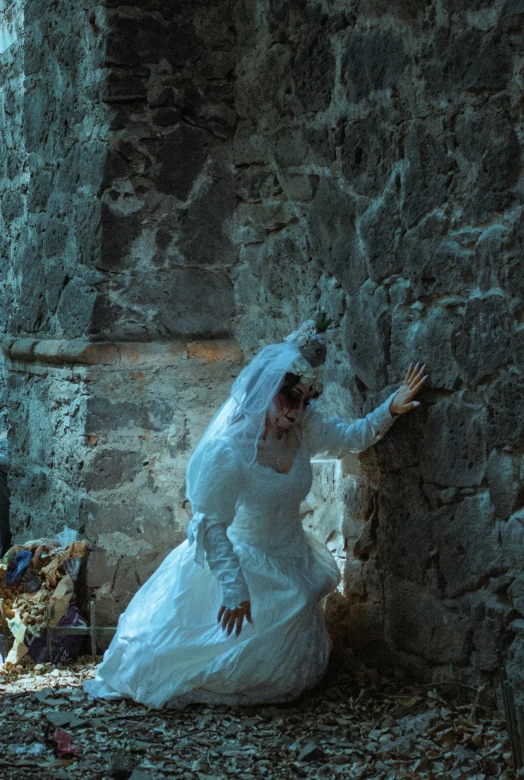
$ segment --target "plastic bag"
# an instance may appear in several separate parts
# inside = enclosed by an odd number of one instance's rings
[[[61,547],[64,548],[76,541],[78,536],[77,531],[65,526],[63,531],[55,536]],[[81,558],[69,558],[64,562],[64,566],[68,574],[70,575],[73,582],[77,579],[79,573],[81,562]]]

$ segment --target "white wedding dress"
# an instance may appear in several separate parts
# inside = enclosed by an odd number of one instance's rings
[[[147,582],[138,591],[119,620],[117,632],[94,678],[84,685],[91,697],[109,698],[128,697],[152,707],[181,706],[189,702],[250,704],[291,700],[323,678],[331,647],[322,609],[322,599],[337,586],[341,576],[331,554],[325,546],[303,530],[298,511],[312,484],[311,456],[324,451],[339,458],[349,451],[361,451],[377,441],[396,419],[388,412],[393,393],[383,404],[365,417],[347,426],[337,418],[325,421],[314,404],[305,412],[301,425],[301,443],[289,473],[281,473],[255,462],[248,466],[228,439],[216,441],[210,467],[199,484],[199,505],[188,530],[189,539],[173,550]],[[251,599],[253,625],[245,623],[239,637],[227,637],[216,620],[220,605],[229,600],[233,606],[246,597]]]

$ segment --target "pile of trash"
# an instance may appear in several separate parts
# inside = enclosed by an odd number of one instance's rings
[[[0,637],[0,662],[6,668],[18,663],[28,654],[36,664],[51,661],[56,664],[71,662],[84,650],[85,637],[61,635],[53,637],[51,647],[51,659],[49,655],[46,631],[48,626],[85,626],[86,622],[75,604],[74,584],[78,576],[81,560],[86,551],[86,542],[77,540],[77,532],[67,527],[53,539],[44,538],[11,547],[0,561],[0,597],[3,601],[2,633]]]

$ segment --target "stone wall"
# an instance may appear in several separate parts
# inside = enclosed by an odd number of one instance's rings
[[[11,397],[18,400],[10,412],[18,463],[26,464],[26,471],[14,472],[13,531],[18,539],[37,538],[70,526],[92,545],[82,579],[82,598],[96,598],[100,623],[113,626],[130,598],[170,550],[183,540],[190,512],[185,495],[184,471],[189,457],[217,405],[224,401],[231,383],[238,372],[243,357],[237,345],[228,341],[147,343],[104,343],[19,339],[7,345]]]
[[[498,647],[509,653],[511,678],[523,682],[524,582],[520,552],[524,541],[523,289],[521,66],[524,10],[518,1],[414,3],[376,0],[251,0],[166,3],[156,0],[71,2],[65,15],[56,4],[25,0],[25,92],[18,91],[3,127],[25,140],[27,157],[0,180],[10,199],[28,208],[3,218],[19,236],[7,242],[11,265],[6,288],[15,301],[8,324],[9,390],[16,534],[75,524],[97,547],[87,586],[111,621],[159,558],[182,537],[186,518],[182,474],[192,447],[241,366],[242,357],[285,335],[321,304],[336,321],[341,345],[329,347],[324,407],[352,420],[373,408],[400,384],[411,358],[426,361],[431,375],[418,410],[401,419],[375,449],[341,465],[317,464],[318,479],[304,521],[332,546],[344,571],[344,593],[332,599],[332,613],[350,643],[371,658],[438,679],[493,680]],[[15,85],[22,79],[21,49],[12,44],[6,66]]]
[[[20,336],[20,349],[13,354],[14,360],[35,349],[42,339],[75,339],[90,332],[101,275],[88,248],[100,220],[99,192],[103,182],[106,154],[103,138],[108,126],[107,110],[98,98],[104,77],[101,68],[101,40],[97,32],[95,4],[69,4],[66,10],[54,2],[27,1],[17,4],[17,39],[4,56],[11,55],[12,79],[4,81],[2,121],[8,143],[7,167],[2,173],[2,215],[5,227],[2,244],[6,272],[3,279],[2,324],[8,359],[11,345]],[[50,390],[44,372],[24,374],[22,360],[15,371],[8,361],[3,401],[9,428],[11,507],[12,532],[18,539],[34,530],[52,530],[72,516],[70,524],[75,525],[80,501],[77,457],[82,433],[81,412],[82,388],[58,387]],[[68,432],[66,451],[61,439]]]
[[[106,0],[106,55],[107,81],[104,101],[113,110],[107,172],[107,188],[102,197],[101,241],[98,266],[106,273],[96,328],[97,337],[144,340],[195,337],[221,337],[230,334],[234,302],[230,269],[237,256],[228,232],[228,222],[236,205],[230,144],[237,118],[233,105],[234,35],[230,2],[184,0],[175,4],[148,1],[124,4],[115,0]]]
[[[6,132],[18,133],[16,147],[26,155],[12,165],[18,176],[24,171],[25,194],[18,178],[10,186],[26,206],[17,224],[14,214],[3,214],[15,234],[6,244],[11,256],[11,275],[6,278],[4,351],[7,358],[6,405],[10,428],[12,529],[15,540],[49,534],[69,524],[93,544],[84,595],[98,598],[100,618],[113,625],[126,603],[167,552],[184,538],[187,516],[183,478],[190,451],[239,370],[242,353],[230,338],[234,286],[227,270],[233,247],[220,226],[232,209],[228,152],[232,108],[232,39],[225,6],[189,3],[175,13],[162,3],[71,2],[66,13],[58,3],[27,0],[19,6],[19,44],[14,61],[18,83],[16,118],[4,113]],[[215,208],[217,215],[213,232],[204,222]]]
[[[345,572],[345,602],[332,604],[349,641],[371,657],[441,679],[457,677],[470,682],[494,676],[497,647],[508,653],[513,678],[523,684],[524,624],[522,554],[524,540],[523,269],[521,78],[524,8],[519,2],[426,3],[368,1],[291,3],[284,0],[241,0],[236,7],[235,25],[239,38],[234,101],[240,117],[234,140],[235,188],[240,201],[233,217],[240,250],[235,268],[236,334],[247,352],[285,333],[317,304],[324,305],[340,325],[341,348],[330,350],[326,407],[353,419],[372,408],[400,383],[412,358],[426,361],[431,375],[418,410],[397,421],[389,435],[334,482],[331,465],[322,479],[333,500],[321,504],[306,520],[336,549]]]
[[[0,307],[3,315],[0,321],[0,334],[4,335],[7,329],[6,316],[9,312],[14,290],[16,259],[16,245],[23,229],[28,176],[25,165],[25,146],[22,126],[23,122],[23,1],[9,2],[2,0],[0,4],[0,75],[2,86],[0,93],[0,138],[3,151],[0,164],[0,261],[3,271],[0,283]],[[0,412],[1,418],[0,429],[5,430],[7,423],[4,399],[6,380],[3,361],[0,354],[2,404]]]

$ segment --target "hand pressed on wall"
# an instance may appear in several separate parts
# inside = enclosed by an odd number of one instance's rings
[[[429,375],[424,375],[425,363],[421,367],[419,361],[415,365],[411,363],[407,372],[404,382],[391,402],[389,408],[390,414],[403,414],[411,410],[420,406],[420,402],[412,400],[421,389]]]

